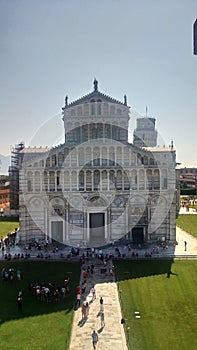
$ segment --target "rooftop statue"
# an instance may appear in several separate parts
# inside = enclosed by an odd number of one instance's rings
[[[98,91],[98,82],[95,77],[94,82],[94,91]]]

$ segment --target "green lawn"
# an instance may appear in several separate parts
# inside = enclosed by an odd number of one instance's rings
[[[41,350],[64,350],[68,349],[68,344],[70,336],[73,314],[73,306],[76,293],[76,285],[78,284],[80,273],[79,265],[70,263],[60,262],[51,262],[47,261],[37,262],[26,261],[22,262],[6,262],[0,262],[0,269],[13,267],[15,270],[20,269],[23,277],[21,281],[15,279],[13,282],[0,280],[0,294],[1,298],[0,317],[1,322],[0,335],[1,343],[0,350],[30,350],[34,349]],[[53,301],[49,303],[38,301],[33,293],[28,291],[28,282],[50,282],[62,285],[66,276],[70,276],[71,284],[71,290],[70,295],[58,302]],[[22,289],[23,293],[23,313],[18,313],[17,299],[18,291]]]
[[[13,232],[15,229],[19,227],[19,221],[15,218],[0,217],[0,238],[3,238],[7,236],[7,234]]]
[[[191,205],[188,207],[195,209],[197,212],[197,205]]]
[[[177,226],[184,230],[192,235],[197,238],[197,214],[180,214],[177,219],[177,223],[176,221]]]
[[[197,281],[197,260],[177,261],[173,262],[169,260],[148,260],[144,261],[125,261],[116,263],[116,271],[124,316],[126,320],[126,331],[131,349],[140,350],[164,350],[169,349],[178,350],[197,349],[196,327],[197,323],[197,313],[196,315],[197,305],[196,289]],[[141,318],[137,320],[134,315],[134,311],[139,311]]]

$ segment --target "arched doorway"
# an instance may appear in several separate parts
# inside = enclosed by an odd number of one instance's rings
[[[90,198],[88,202],[88,239],[90,246],[101,246],[105,244],[106,232],[106,225],[107,219],[106,204],[105,200],[99,196],[95,196],[91,198]]]
[[[132,240],[134,244],[143,244],[144,242],[144,236],[143,227],[134,227],[132,230]]]
[[[102,245],[102,242],[104,245],[105,233],[105,213],[90,213],[89,224],[90,222],[90,240],[91,244],[96,244],[98,243]]]

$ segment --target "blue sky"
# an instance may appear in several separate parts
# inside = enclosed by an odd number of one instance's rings
[[[184,165],[197,165],[197,144],[196,140],[197,124],[197,56],[193,56],[192,41],[193,24],[197,16],[197,0],[123,0],[119,1],[69,0],[0,0],[0,122],[0,154],[9,155],[11,146],[22,140],[28,145],[52,145],[61,141],[63,133],[63,123],[61,119],[61,109],[64,104],[65,95],[69,96],[69,102],[92,91],[94,76],[99,80],[99,90],[119,100],[126,94],[128,103],[131,107],[131,136],[136,123],[136,117],[144,114],[147,105],[149,115],[156,118],[156,126],[160,135],[158,143],[169,145],[172,138],[177,151],[177,160]]]

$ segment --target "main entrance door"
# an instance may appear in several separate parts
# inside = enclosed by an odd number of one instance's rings
[[[134,244],[142,244],[144,241],[143,227],[134,227],[132,230],[132,239]]]
[[[105,218],[104,213],[90,213],[90,240],[91,246],[97,246],[102,245],[104,244],[105,234]]]
[[[51,224],[51,238],[57,241],[62,243],[63,241],[63,221],[52,221]]]

